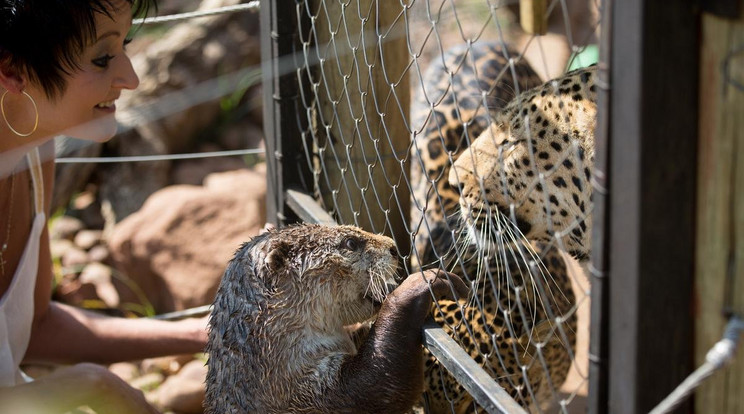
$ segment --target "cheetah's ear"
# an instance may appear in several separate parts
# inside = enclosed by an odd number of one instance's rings
[[[279,273],[286,265],[290,248],[289,244],[283,241],[277,241],[271,245],[264,261],[266,265],[271,273]]]

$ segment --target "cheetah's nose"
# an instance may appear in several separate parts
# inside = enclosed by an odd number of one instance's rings
[[[452,184],[451,183],[451,187],[459,194],[462,194],[464,189],[465,185],[463,182],[457,181],[456,183]]]
[[[464,186],[464,180],[467,174],[467,170],[455,164],[450,170],[448,180],[450,187],[456,191],[461,194]]]

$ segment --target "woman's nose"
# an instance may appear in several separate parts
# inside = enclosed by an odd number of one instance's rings
[[[121,67],[119,72],[114,80],[114,87],[124,89],[136,89],[139,84],[139,79],[133,68],[131,61],[127,55],[123,55],[124,58],[121,64]]]

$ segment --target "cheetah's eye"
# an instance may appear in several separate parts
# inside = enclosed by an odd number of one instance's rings
[[[353,251],[357,250],[360,244],[359,241],[353,238],[348,238],[343,241],[343,247],[347,249]]]

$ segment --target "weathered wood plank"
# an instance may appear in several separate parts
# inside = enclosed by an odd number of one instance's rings
[[[744,315],[744,190],[744,90],[736,86],[736,82],[744,84],[744,17],[733,20],[705,14],[702,21],[699,170],[696,270],[697,301],[695,354],[697,366],[705,362],[705,354],[721,337],[726,321],[726,311]],[[696,408],[698,413],[744,413],[744,360],[740,351],[732,365],[708,379],[696,393]]]
[[[548,24],[547,7],[547,0],[520,0],[520,24],[522,28],[526,33],[538,35],[543,35],[547,33]]]
[[[403,7],[400,3],[377,0],[363,0],[345,3],[311,0],[311,13],[314,18],[314,35],[321,61],[314,72],[317,96],[316,132],[320,166],[319,184],[325,207],[341,224],[354,224],[373,232],[389,234],[395,239],[401,254],[408,254],[411,237],[405,231],[410,201],[408,187],[402,180],[406,167],[400,160],[406,158],[410,137],[406,124],[410,104],[409,79],[405,74],[410,60],[405,35],[405,21],[402,17]]]
[[[612,40],[610,81],[611,87],[609,140],[611,193],[608,213],[610,221],[608,278],[609,282],[609,413],[646,413],[671,392],[693,369],[693,331],[692,302],[694,271],[695,206],[698,98],[697,93],[699,59],[698,28],[699,17],[694,1],[661,2],[644,0],[612,1]],[[682,412],[690,410],[689,404],[681,407]]]
[[[261,49],[264,116],[264,126],[267,160],[267,221],[277,225],[282,225],[295,221],[297,217],[289,217],[292,212],[286,208],[285,192],[287,188],[307,188],[312,181],[312,175],[305,150],[303,131],[307,128],[307,117],[298,109],[302,106],[300,99],[302,81],[296,69],[298,65],[297,58],[302,56],[302,41],[307,42],[308,33],[297,33],[307,27],[306,17],[298,4],[287,5],[277,0],[261,2],[260,13],[261,29]]]

